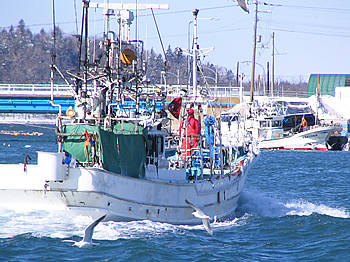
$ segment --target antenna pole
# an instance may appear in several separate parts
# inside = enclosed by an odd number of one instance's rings
[[[85,37],[84,41],[85,43],[84,66],[84,84],[85,92],[87,92],[87,80],[88,62],[88,16],[89,0],[85,0],[84,2],[85,12]]]
[[[197,24],[197,16],[199,11],[200,10],[196,9],[194,11],[193,9],[194,23],[194,37],[193,35],[194,40],[193,57],[193,93],[194,97],[197,97],[197,73],[198,47],[198,43]]]
[[[53,44],[51,56],[51,73],[50,77],[51,87],[51,102],[53,105],[54,96],[53,98],[54,82],[55,63],[56,55],[56,34],[55,15],[55,2],[54,0],[52,1],[53,19]]]

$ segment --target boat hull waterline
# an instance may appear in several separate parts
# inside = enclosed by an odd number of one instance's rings
[[[118,221],[149,220],[174,224],[197,224],[201,222],[192,215],[193,209],[185,203],[185,199],[190,199],[203,209],[205,213],[212,218],[216,216],[220,218],[230,215],[236,208],[239,197],[244,187],[247,173],[252,164],[256,161],[257,157],[252,157],[241,161],[241,165],[234,174],[198,181],[191,183],[187,181],[172,180],[138,179],[120,175],[97,168],[68,167],[62,163],[62,169],[55,170],[61,174],[54,174],[55,178],[49,172],[45,172],[45,167],[39,165],[27,165],[24,172],[23,164],[13,165],[0,165],[0,169],[3,170],[0,189],[0,205],[4,208],[13,209],[62,210],[66,210],[75,215],[89,215],[95,218],[107,212],[107,220]],[[55,181],[51,180],[61,176],[62,171],[64,179]]]

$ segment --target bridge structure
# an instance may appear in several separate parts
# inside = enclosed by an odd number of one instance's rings
[[[9,122],[10,121],[52,121],[55,119],[58,112],[58,107],[53,107],[51,101],[51,84],[0,84],[0,120]],[[215,106],[225,107],[229,108],[239,103],[239,87],[220,87],[214,86],[208,88],[209,95],[216,97]],[[62,112],[67,111],[70,107],[74,108],[74,93],[69,85],[54,85],[53,96],[54,98],[53,103],[62,105]],[[166,91],[167,95],[167,102],[170,103],[174,98],[184,94],[188,89],[186,86],[174,85],[162,88],[162,85],[157,85]],[[154,91],[156,93],[156,86]]]
[[[0,84],[0,122],[54,122],[58,112],[58,107],[53,107],[51,103],[51,85],[39,84]],[[61,104],[63,112],[74,106],[74,98],[73,93],[70,87],[66,85],[54,85],[54,104]]]
[[[0,112],[3,113],[45,113],[58,113],[58,108],[51,105],[51,85],[31,85],[25,84],[21,85],[5,84],[0,84]],[[65,86],[55,85],[54,88],[54,104],[62,104],[62,110],[67,110],[70,106],[74,106],[74,100],[73,93],[70,87]]]

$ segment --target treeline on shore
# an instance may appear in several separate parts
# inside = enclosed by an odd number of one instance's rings
[[[79,51],[78,53],[79,37],[64,34],[60,28],[56,28],[55,33],[55,43],[53,42],[53,32],[47,32],[43,29],[38,33],[32,33],[30,29],[26,27],[25,22],[21,19],[18,25],[0,31],[0,84],[45,84],[50,82],[50,66],[52,62],[53,53],[55,56],[55,63],[62,73],[67,77],[66,70],[77,70]],[[188,57],[180,50],[174,49],[174,51],[169,44],[165,55],[155,53],[153,48],[144,54],[147,56],[147,75],[151,78],[153,83],[164,83],[165,61],[165,56],[167,68],[166,74],[167,84],[179,84],[184,85],[189,84],[192,65]],[[226,86],[238,86],[237,78],[233,71],[210,63],[205,63],[202,67],[199,77],[200,85],[206,82],[211,85]],[[302,92],[306,90],[307,86],[306,82],[292,83],[283,81],[275,84],[277,91],[281,88],[290,92]],[[244,82],[245,89],[249,89],[250,84],[248,80]],[[56,83],[63,83],[63,79],[57,78]]]

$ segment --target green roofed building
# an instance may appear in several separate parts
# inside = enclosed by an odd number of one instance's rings
[[[320,74],[320,94],[323,95],[330,95],[334,96],[336,87],[349,87],[350,89],[350,74]],[[311,74],[309,78],[308,85],[307,93],[307,97],[309,97],[316,94],[316,91],[318,83],[318,74]]]

